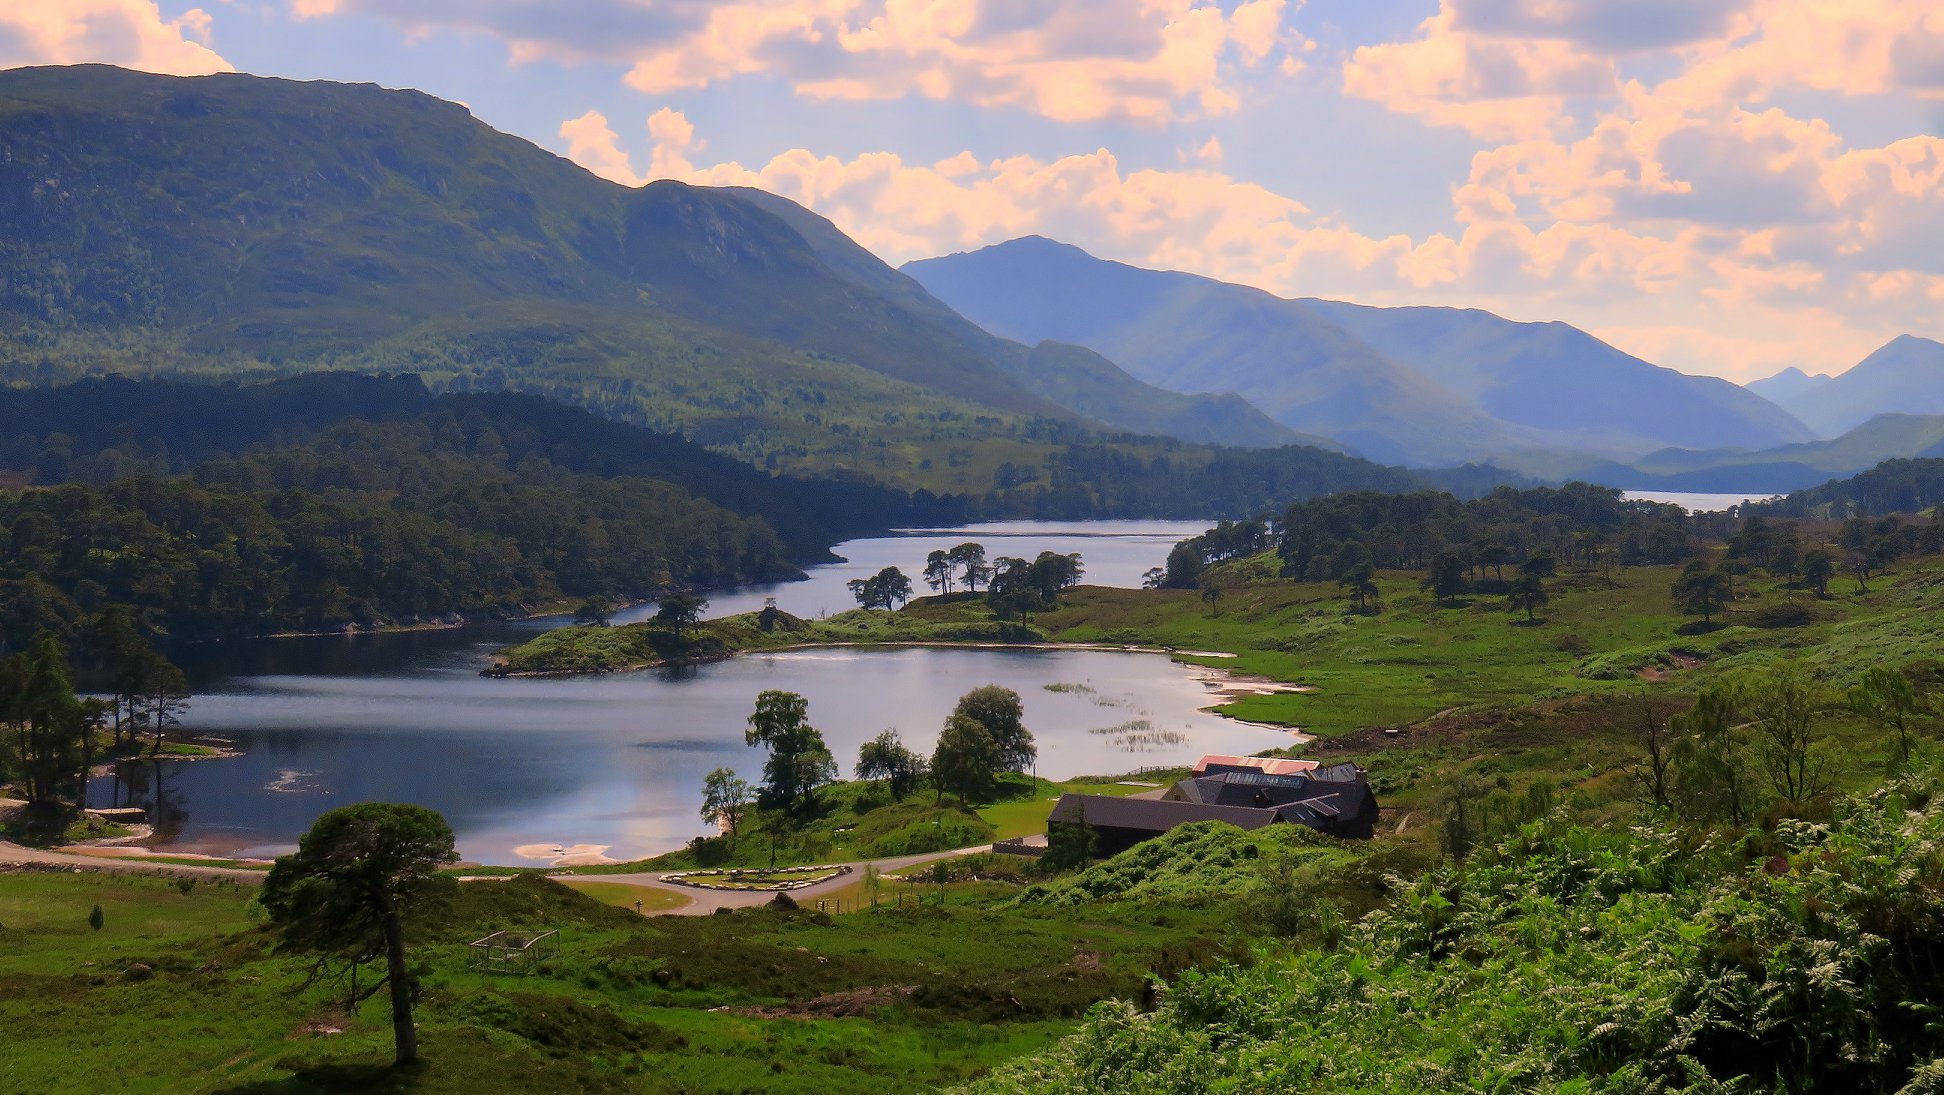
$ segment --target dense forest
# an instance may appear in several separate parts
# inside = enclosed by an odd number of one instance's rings
[[[414,423],[430,434],[431,447],[481,458],[502,469],[535,470],[543,466],[599,478],[628,477],[663,481],[745,516],[759,517],[771,524],[796,562],[825,559],[827,545],[850,535],[902,523],[937,523],[956,519],[959,510],[921,493],[914,496],[852,476],[799,477],[773,475],[679,437],[631,426],[531,395],[512,393],[450,393],[435,397],[415,375],[374,376],[327,371],[246,386],[118,377],[89,378],[62,387],[0,390],[0,475],[43,486],[75,481],[100,486],[130,475],[179,476],[213,460],[305,446],[326,428],[344,421]]]
[[[1275,519],[1224,523],[1179,545],[1170,556],[1165,582],[1172,587],[1194,587],[1207,566],[1276,549],[1283,576],[1306,580],[1337,580],[1360,565],[1389,569],[1426,569],[1441,555],[1456,559],[1470,572],[1517,565],[1540,553],[1591,567],[1607,562],[1629,565],[1673,564],[1691,556],[1705,540],[1723,540],[1736,525],[1727,514],[1688,514],[1676,505],[1625,500],[1618,489],[1577,482],[1554,488],[1499,488],[1484,497],[1464,501],[1450,494],[1426,491],[1407,493],[1350,492],[1294,502]]]
[[[1782,498],[1743,506],[1744,511],[1773,516],[1836,518],[1922,512],[1944,504],[1944,458],[1891,459],[1859,474],[1788,494]]]
[[[629,597],[787,576],[801,563],[829,558],[828,544],[857,532],[956,515],[933,501],[855,480],[776,477],[684,440],[614,423],[528,395],[430,395],[416,378],[320,374],[249,387],[101,378],[58,389],[0,391],[0,464],[20,487],[0,495],[0,618],[11,646],[43,630],[70,637],[81,620],[112,604],[131,606],[144,631],[178,638],[405,623],[462,615],[519,613],[561,597]]]
[[[795,570],[773,529],[660,481],[628,477],[599,480],[536,461],[509,471],[494,457],[443,449],[420,424],[341,424],[305,447],[204,464],[192,477],[125,477],[103,486],[76,484],[23,491],[0,500],[0,523],[7,550],[0,572],[5,635],[27,637],[44,628],[62,635],[80,618],[115,603],[133,606],[151,631],[186,637],[419,621],[455,613],[515,613],[560,596],[643,596],[683,584],[703,586],[788,575]]]
[[[316,373],[250,386],[104,377],[49,389],[0,389],[0,619],[13,646],[43,628],[69,636],[80,619],[114,603],[132,606],[149,634],[189,637],[409,623],[462,615],[518,613],[563,597],[641,598],[676,588],[711,588],[794,573],[797,566],[828,559],[832,543],[890,527],[953,524],[984,518],[1200,517],[1248,513],[1327,490],[1407,490],[1438,482],[1477,489],[1499,480],[1492,469],[1460,469],[1436,478],[1309,447],[1238,451],[1167,443],[1065,445],[1050,465],[1001,465],[987,494],[942,497],[883,486],[853,473],[811,477],[771,474],[672,434],[656,433],[522,393],[430,393],[417,377]]]

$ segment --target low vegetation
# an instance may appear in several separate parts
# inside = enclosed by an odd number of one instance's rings
[[[1666,825],[1590,829],[1552,815],[1533,822],[1484,853],[1404,881],[1379,910],[1352,923],[1334,923],[1310,946],[1259,948],[1248,961],[1183,975],[1147,1013],[1127,1001],[1105,1005],[1056,1050],[1006,1067],[972,1087],[977,1091],[1202,1092],[1234,1088],[1411,1091],[1931,1091],[1944,1075],[1930,1018],[1943,1001],[1933,971],[1936,933],[1944,923],[1944,873],[1934,849],[1944,830],[1935,771],[1834,803],[1821,817],[1778,818],[1727,842]]]

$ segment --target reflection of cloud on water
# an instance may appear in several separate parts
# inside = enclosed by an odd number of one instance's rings
[[[823,651],[792,651],[762,655],[760,659],[763,663],[785,662],[852,662],[871,656],[872,652],[861,650],[827,650]]]
[[[268,792],[294,794],[316,793],[329,794],[328,790],[313,781],[318,774],[314,771],[286,770],[278,771],[276,778],[265,784],[264,789]]]
[[[1119,750],[1132,753],[1149,751],[1181,745],[1188,741],[1188,735],[1179,731],[1156,728],[1151,719],[1139,718],[1110,727],[1092,728],[1090,734],[1112,739],[1111,744]]]

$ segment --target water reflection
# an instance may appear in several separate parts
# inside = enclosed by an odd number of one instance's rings
[[[92,802],[159,806],[160,835],[178,849],[238,854],[285,851],[319,813],[334,806],[372,800],[417,802],[446,814],[467,857],[515,864],[521,844],[608,844],[616,856],[636,856],[676,846],[705,828],[696,813],[703,774],[722,765],[756,778],[762,754],[743,745],[742,732],[757,693],[770,687],[800,692],[846,773],[862,742],[894,726],[912,748],[928,752],[956,697],[981,684],[999,683],[1018,690],[1041,746],[1041,774],[1067,776],[1175,763],[1202,751],[1251,751],[1286,743],[1285,734],[1207,715],[1208,689],[1192,672],[1159,656],[1076,650],[837,649],[752,655],[713,665],[569,680],[493,680],[477,675],[488,654],[524,631],[505,623],[448,631],[280,640],[206,647],[191,661],[199,692],[186,721],[191,729],[232,739],[244,755],[233,759],[136,763],[90,790]],[[1086,536],[1089,574],[1128,582],[1163,559],[1179,528],[1146,525],[1110,536],[1060,531],[998,549],[987,534],[989,554],[1031,554]],[[838,550],[870,569],[923,544],[919,537],[842,544]],[[961,529],[935,541],[952,545],[974,536]],[[800,587],[842,583],[822,573]]]

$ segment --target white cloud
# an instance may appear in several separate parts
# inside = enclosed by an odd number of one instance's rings
[[[153,0],[12,0],[0,5],[0,68],[28,65],[99,62],[170,75],[202,75],[233,70],[232,66],[209,46],[212,24],[211,16],[201,9],[191,9],[175,19],[164,19]]]

